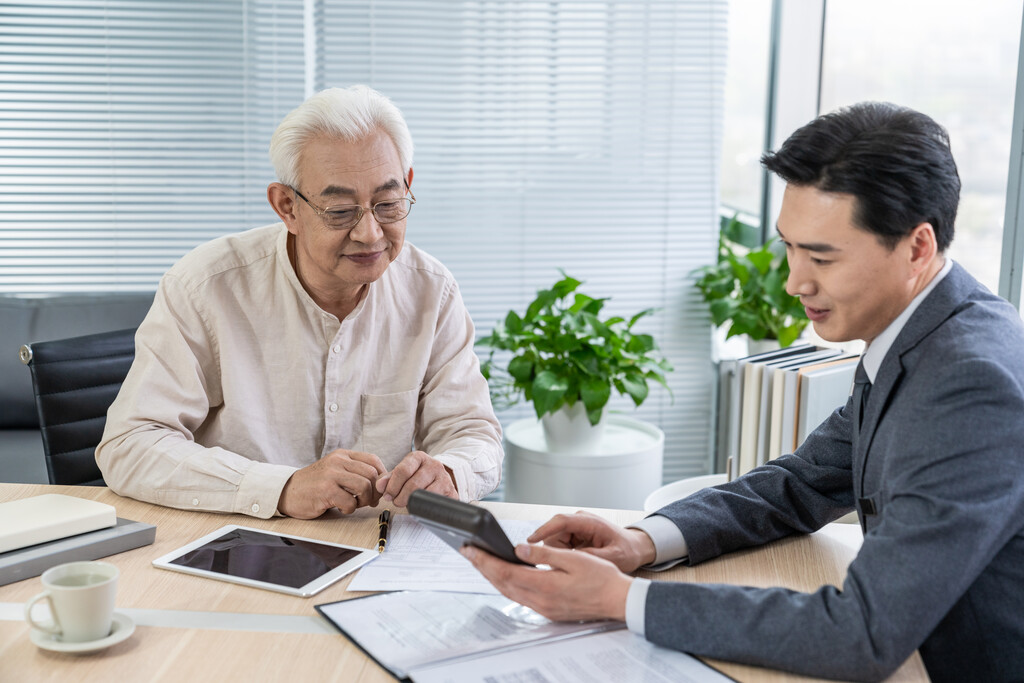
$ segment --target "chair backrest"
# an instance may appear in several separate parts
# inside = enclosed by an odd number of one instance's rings
[[[30,367],[43,442],[48,476],[51,484],[89,485],[104,485],[94,454],[102,436],[108,408],[118,393],[134,359],[134,328],[117,331],[25,345],[21,350],[22,361]]]

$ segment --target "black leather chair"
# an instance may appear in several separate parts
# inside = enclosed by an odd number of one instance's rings
[[[36,404],[42,435],[48,475],[50,484],[90,485],[104,486],[103,479],[95,460],[94,452],[102,436],[108,408],[116,396],[134,358],[135,328],[53,341],[35,343],[21,347],[21,359],[31,370]]]

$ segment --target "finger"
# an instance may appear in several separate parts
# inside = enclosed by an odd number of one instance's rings
[[[361,462],[373,467],[376,477],[386,474],[387,471],[379,457],[374,454],[356,451],[352,451],[349,456],[354,460]]]
[[[341,486],[336,486],[330,494],[328,498],[330,505],[345,514],[351,514],[359,507],[358,494],[350,491]]]
[[[380,474],[375,466],[369,463],[354,459],[339,456],[326,461],[325,466],[328,472],[337,477],[347,473],[355,474],[372,482],[376,481]]]
[[[414,491],[419,489],[432,490],[443,495],[447,495],[447,491],[439,490],[440,486],[435,486],[437,479],[437,473],[424,463],[407,479],[393,499],[396,506],[406,507],[410,496]],[[389,489],[393,487],[393,485],[389,485]]]
[[[559,514],[536,529],[527,539],[528,542],[533,543],[544,541],[550,538],[556,538],[560,536],[565,532],[566,526],[565,515]]]
[[[422,461],[417,453],[413,452],[405,456],[388,474],[388,482],[382,492],[385,502],[392,502],[402,490],[407,482],[420,468]]]
[[[531,542],[542,542],[546,545],[563,548],[575,548],[590,545],[597,544],[596,534],[599,531],[590,515],[558,515],[549,522],[536,530],[527,540]]]

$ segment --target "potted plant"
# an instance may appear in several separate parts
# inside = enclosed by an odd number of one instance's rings
[[[709,309],[713,325],[720,326],[729,323],[726,338],[742,334],[753,340],[777,340],[781,347],[787,347],[799,337],[809,322],[799,299],[787,293],[785,289],[789,268],[784,245],[777,238],[760,245],[752,245],[743,237],[744,226],[735,215],[722,229],[720,233],[717,264],[697,269],[698,278],[695,283]]]
[[[513,310],[486,336],[477,341],[477,345],[491,348],[490,355],[482,365],[496,407],[508,407],[523,399],[530,401],[543,425],[549,447],[565,450],[588,449],[599,438],[604,410],[613,390],[630,397],[636,406],[640,406],[649,394],[649,380],[668,387],[664,376],[673,368],[660,353],[652,335],[634,332],[634,326],[643,318],[653,313],[653,309],[643,310],[630,318],[614,317],[601,320],[599,315],[607,300],[595,298],[577,291],[582,282],[563,273],[562,278],[549,289],[541,289],[522,315]],[[495,353],[499,351],[511,352],[511,357],[503,369],[496,364]]]

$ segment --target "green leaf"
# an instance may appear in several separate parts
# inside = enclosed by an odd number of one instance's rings
[[[531,353],[527,353],[513,358],[509,363],[508,368],[509,374],[516,380],[520,382],[528,382],[532,375],[536,357]]]
[[[650,308],[641,311],[630,318],[627,328],[631,329],[637,321],[646,316],[654,313],[656,309]]]
[[[598,378],[590,378],[583,381],[580,386],[580,395],[586,409],[590,412],[595,410],[600,411],[607,403],[611,394],[611,383],[606,380]]]
[[[570,312],[577,313],[582,310],[583,310],[586,305],[593,301],[593,298],[581,293],[576,293],[575,296],[573,305],[568,309]]]
[[[646,380],[642,374],[628,374],[622,378],[622,383],[627,392],[637,406],[641,405],[648,395],[648,386]]]
[[[567,381],[548,369],[537,374],[532,384],[533,400],[538,417],[555,409],[565,394],[569,386]]]
[[[540,312],[549,308],[558,298],[552,290],[540,290],[536,299],[529,304],[525,317],[523,319],[524,323],[530,323],[538,316]]]
[[[773,255],[767,251],[752,251],[747,255],[747,259],[756,267],[757,271],[763,275],[769,273],[773,259]]]
[[[567,275],[553,286],[552,290],[558,300],[559,299],[563,298],[572,292],[576,290],[578,286],[583,283],[580,281]]]
[[[747,283],[750,279],[751,274],[748,268],[740,262],[738,258],[730,254],[727,259],[728,262],[731,266],[735,277],[741,285],[741,287]]]
[[[732,318],[734,314],[740,306],[740,302],[732,299],[722,299],[711,303],[709,307],[713,323],[717,326]]]
[[[778,334],[778,340],[782,348],[785,348],[791,345],[799,336],[806,324],[807,323],[796,323],[781,329]]]
[[[631,352],[636,353],[641,353],[653,350],[655,347],[655,343],[653,337],[648,334],[639,334],[632,337],[627,345],[627,349]]]
[[[514,311],[510,311],[506,317],[505,324],[506,329],[511,333],[516,334],[521,332],[523,327],[521,318]]]

